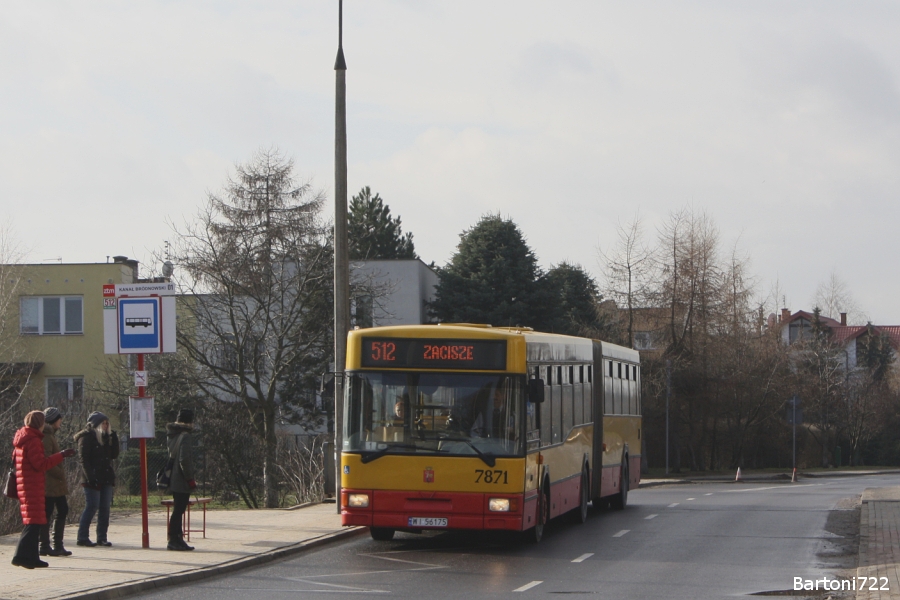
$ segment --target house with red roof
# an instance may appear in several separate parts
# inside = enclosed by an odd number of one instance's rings
[[[900,349],[900,326],[894,325],[887,326],[870,324],[861,326],[847,325],[847,313],[841,313],[839,320],[822,315],[818,316],[820,323],[829,329],[831,341],[843,347],[846,354],[846,365],[848,369],[854,369],[857,365],[858,350],[867,342],[870,335],[886,335],[888,340],[896,355]],[[792,314],[788,309],[782,309],[780,324],[782,341],[788,345],[811,337],[814,315],[810,312],[800,310]]]

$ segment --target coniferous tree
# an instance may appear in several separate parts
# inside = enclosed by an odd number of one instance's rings
[[[499,214],[484,216],[479,223],[461,234],[458,249],[447,266],[439,270],[440,280],[436,290],[435,300],[430,306],[433,316],[444,322],[462,322],[485,323],[497,326],[529,326],[538,329],[546,329],[548,308],[551,302],[551,295],[546,286],[539,281],[542,275],[533,252],[528,246],[521,232],[512,220],[502,218]]]
[[[884,380],[894,360],[894,353],[888,337],[885,333],[877,331],[872,324],[868,322],[866,336],[858,351],[858,363],[870,373],[874,381],[879,382]]]
[[[307,418],[306,399],[297,393],[297,382],[307,368],[321,374],[333,351],[332,305],[333,257],[329,230],[319,216],[325,197],[307,185],[295,185],[292,162],[274,150],[258,152],[247,164],[239,165],[220,196],[211,194],[196,220],[177,231],[172,256],[179,269],[176,276],[181,290],[191,297],[177,331],[179,349],[194,363],[195,385],[210,400],[238,401],[244,406],[246,432],[256,435],[264,450],[262,473],[265,507],[273,508],[278,506],[277,423]]]
[[[349,256],[353,260],[376,259],[417,259],[411,233],[402,234],[400,217],[392,218],[389,208],[378,194],[372,195],[370,189],[367,185],[350,202],[348,217]]]
[[[612,325],[601,314],[598,309],[602,298],[595,281],[582,267],[564,262],[550,269],[542,281],[554,298],[553,316],[549,323],[550,331],[563,334],[607,339]]]

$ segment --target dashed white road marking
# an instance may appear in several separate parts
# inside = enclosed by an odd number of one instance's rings
[[[625,535],[631,531],[629,530],[625,529],[627,530],[622,530],[613,535],[612,537],[621,537]]]
[[[537,586],[544,582],[542,581],[533,581],[529,583],[511,591],[515,592],[524,592]]]
[[[650,520],[658,516],[658,514],[651,514],[644,518],[646,520]]]
[[[594,555],[594,553],[586,553],[571,561],[573,563],[580,563]]]
[[[710,496],[714,494],[712,493],[708,493],[704,494],[706,496]]]
[[[695,498],[687,498],[688,501],[691,501],[697,499]]]
[[[668,504],[668,508],[673,508],[679,505],[678,501],[669,505]]]
[[[792,490],[805,487],[812,487],[826,485],[822,483],[818,483],[816,484],[799,484],[801,485],[794,484],[789,486],[781,485],[768,487],[750,488],[745,488],[733,490],[726,490],[721,493],[755,492],[759,491],[779,489],[780,490]]]
[[[276,589],[254,588],[232,588],[237,591],[260,592],[285,593],[310,593],[325,594],[329,593],[352,594],[390,594],[391,592],[387,590],[367,589],[288,589],[280,588]]]

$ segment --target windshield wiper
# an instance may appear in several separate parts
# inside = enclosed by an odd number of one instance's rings
[[[496,457],[491,452],[484,453],[467,438],[457,438],[449,437],[447,438],[442,438],[442,441],[450,441],[463,442],[473,449],[482,461],[488,466],[494,468],[496,461]]]
[[[379,450],[362,455],[361,462],[364,464],[371,462],[387,454],[390,450],[398,448],[418,450],[417,446],[413,444],[391,444]]]

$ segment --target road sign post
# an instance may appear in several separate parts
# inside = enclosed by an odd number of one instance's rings
[[[140,441],[141,484],[142,506],[142,548],[149,548],[148,498],[148,476],[147,459],[146,438],[141,436]],[[144,371],[144,354],[138,354],[138,371]],[[145,386],[142,385],[138,387],[138,397],[142,399],[145,395]]]
[[[788,402],[789,406],[788,408],[787,419],[792,425],[792,443],[793,453],[792,464],[793,468],[792,477],[792,481],[796,481],[796,470],[797,466],[796,455],[796,427],[799,421],[802,425],[803,415],[800,405],[800,399],[798,395],[794,395]]]
[[[155,414],[152,399],[145,396],[148,375],[144,365],[145,353],[176,353],[175,322],[175,285],[168,282],[159,283],[111,284],[103,286],[104,353],[109,354],[137,354],[137,369],[134,375],[138,394],[136,398],[130,398],[131,437],[140,439],[142,526],[142,548],[149,548],[148,489],[148,473],[146,439],[155,437]]]

